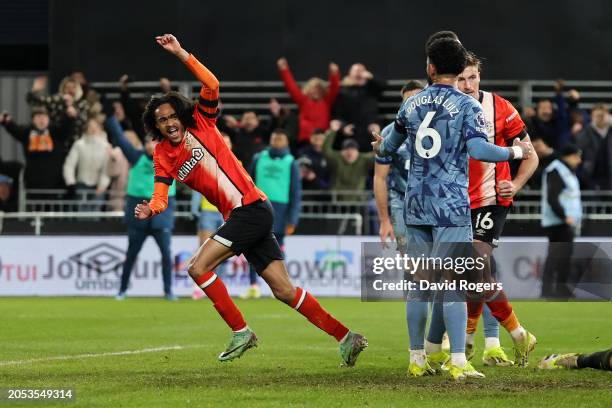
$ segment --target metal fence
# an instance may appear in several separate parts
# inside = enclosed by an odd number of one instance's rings
[[[269,116],[269,101],[273,97],[283,104],[293,109],[297,109],[296,105],[291,101],[281,81],[228,81],[221,83],[221,95],[224,113],[233,115],[240,114],[246,110],[252,110],[265,119]],[[498,93],[519,107],[532,106],[539,98],[553,98],[553,80],[484,80],[480,83],[482,89]],[[601,102],[612,103],[612,81],[570,81],[565,81],[566,89],[576,88],[580,91],[581,97],[580,108],[589,109],[596,103]],[[403,79],[387,80],[379,105],[380,120],[386,121],[394,118],[401,100],[399,91],[406,81]],[[132,82],[129,87],[134,98],[145,98],[159,91],[159,83],[153,81]],[[195,81],[178,81],[173,83],[173,88],[189,97],[196,97],[202,84]],[[93,82],[93,87],[106,94],[111,98],[118,98],[118,84],[114,82]]]
[[[94,205],[99,207],[98,211],[110,210],[111,206],[111,199],[105,198],[96,198],[94,192],[70,192],[66,190],[51,190],[29,189],[22,194],[21,212],[81,212],[86,211]],[[366,213],[366,209],[376,212],[373,192],[369,190],[352,191],[328,190],[303,190],[301,210],[305,214],[339,214]],[[612,220],[612,191],[599,191],[583,190],[581,194],[584,213],[587,218],[594,216]],[[519,220],[524,215],[540,215],[541,192],[533,190],[523,190],[515,198],[512,213]],[[190,198],[177,199],[177,212],[190,212]],[[364,223],[370,221],[364,216]]]
[[[102,222],[106,220],[118,220],[124,216],[123,211],[110,211],[111,205],[110,200],[96,198],[90,193],[69,194],[68,190],[27,190],[24,194],[20,213],[0,213],[0,234],[4,220],[29,220],[34,234],[39,235],[46,221],[61,220]],[[334,221],[334,228],[332,232],[339,235],[350,234],[362,235],[377,234],[378,228],[378,217],[372,191],[320,191],[304,190],[302,198],[301,219],[305,221],[325,223]],[[585,220],[600,221],[612,221],[612,191],[582,191],[582,197]],[[508,219],[520,221],[532,221],[541,219],[541,196],[539,191],[524,190],[516,198]],[[194,216],[190,211],[190,199],[177,199],[177,210],[176,215],[177,219],[193,220]]]

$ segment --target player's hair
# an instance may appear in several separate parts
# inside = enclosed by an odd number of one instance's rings
[[[607,112],[605,113],[609,113],[609,109],[607,105],[604,103],[600,102],[598,103],[597,103],[593,106],[592,111],[601,110]]]
[[[460,42],[451,38],[441,38],[433,41],[427,48],[427,57],[429,62],[435,66],[438,75],[448,75],[457,76],[464,70],[467,62],[467,51]]]
[[[425,85],[422,81],[418,80],[411,80],[406,83],[405,83],[401,89],[400,94],[402,95],[406,92],[418,89],[424,89]]]
[[[188,99],[179,93],[177,92],[171,91],[160,97],[152,97],[146,105],[142,118],[146,130],[150,132],[155,140],[163,140],[163,136],[156,125],[155,111],[163,104],[170,104],[176,113],[180,122],[185,128],[195,126],[195,122],[193,118],[194,104]]]
[[[430,36],[427,40],[425,44],[425,50],[427,53],[427,50],[432,43],[436,40],[444,38],[450,38],[460,42],[460,41],[456,33],[452,31],[446,30],[442,30],[444,31],[439,31],[432,34]]]
[[[476,54],[470,51],[467,51],[467,60],[466,67],[469,66],[475,66],[480,74],[482,67],[482,61],[478,56],[477,58]]]

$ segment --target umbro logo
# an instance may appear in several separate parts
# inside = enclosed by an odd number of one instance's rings
[[[115,270],[124,262],[125,256],[125,251],[107,243],[101,243],[83,250],[69,257],[69,259],[86,268],[96,271],[100,274],[111,272]]]

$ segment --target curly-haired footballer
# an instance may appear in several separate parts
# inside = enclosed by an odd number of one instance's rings
[[[301,288],[292,285],[283,261],[283,256],[272,230],[274,213],[265,194],[257,188],[249,175],[226,145],[216,126],[218,112],[219,80],[193,56],[184,50],[172,34],[155,37],[158,44],[181,60],[203,85],[195,106],[181,94],[171,92],[159,98],[153,97],[148,104],[143,117],[146,126],[161,142],[156,146],[154,154],[155,187],[152,199],[137,206],[134,213],[137,218],[145,219],[166,210],[168,189],[174,178],[202,194],[220,210],[225,222],[198,250],[189,263],[189,274],[212,301],[214,306],[233,332],[230,344],[219,357],[219,361],[228,361],[241,356],[246,350],[257,345],[257,338],[230,297],[224,284],[213,270],[222,262],[233,255],[243,254],[270,287],[275,297],[294,308],[316,326],[335,338],[340,344],[340,353],[345,365],[353,366],[360,352],[367,347],[367,341],[362,335],[352,332],[324,309],[312,295]]]

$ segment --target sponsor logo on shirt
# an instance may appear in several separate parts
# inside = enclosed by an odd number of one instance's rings
[[[184,181],[188,176],[191,171],[198,163],[204,156],[202,148],[195,148],[191,151],[193,156],[188,160],[183,163],[180,168],[178,173],[178,177],[180,181]]]
[[[514,119],[518,114],[518,113],[515,109],[514,111],[511,115],[506,118],[505,122],[508,123]]]

